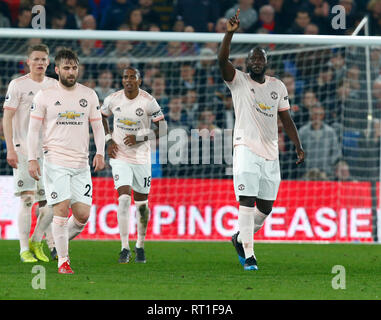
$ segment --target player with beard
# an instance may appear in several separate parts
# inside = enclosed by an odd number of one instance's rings
[[[239,231],[232,236],[232,242],[238,254],[240,263],[244,266],[244,270],[258,270],[257,263],[254,251],[254,234],[262,227],[267,216],[271,213],[273,205],[277,195],[281,179],[278,152],[278,136],[277,117],[279,117],[286,132],[295,145],[297,156],[297,164],[304,162],[304,154],[297,130],[289,112],[290,109],[287,90],[283,82],[275,78],[265,75],[267,64],[267,53],[262,47],[255,47],[249,52],[246,63],[248,74],[235,68],[229,60],[230,44],[234,33],[239,27],[239,8],[235,16],[231,17],[227,23],[227,31],[223,39],[218,55],[219,64],[223,79],[231,91],[236,118],[233,141],[234,146],[233,165],[233,176],[236,198],[239,203],[238,226]]]
[[[29,174],[36,180],[41,180],[41,173],[39,164],[37,160],[37,152],[39,140],[39,132],[42,126],[44,161],[44,168],[43,177],[45,184],[48,205],[53,206],[54,213],[52,230],[58,257],[58,273],[65,274],[73,274],[70,264],[68,245],[69,241],[81,232],[85,226],[89,218],[92,201],[92,183],[88,157],[89,137],[89,122],[91,125],[97,152],[93,160],[94,172],[104,169],[104,158],[105,136],[103,128],[99,102],[95,91],[77,82],[79,61],[75,52],[66,48],[59,51],[55,58],[55,71],[58,75],[59,81],[49,88],[39,91],[35,97],[32,104],[28,134],[28,146]],[[72,216],[68,219],[70,206],[72,210]]]

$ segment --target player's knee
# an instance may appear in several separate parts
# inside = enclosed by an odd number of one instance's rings
[[[127,214],[128,213],[127,210],[129,210],[129,207],[131,203],[131,196],[127,194],[123,194],[118,197],[119,207],[123,210],[117,211],[119,212]]]
[[[251,207],[251,208],[254,207],[256,198],[255,197],[247,196],[240,196],[239,198],[239,202],[240,206]]]
[[[26,194],[22,194],[20,198],[21,198],[21,201],[24,207],[31,208],[34,202],[34,195],[32,194],[28,194],[28,193]]]
[[[256,206],[257,204],[257,209],[262,213],[266,215],[269,215],[272,211],[273,201],[257,201]]]

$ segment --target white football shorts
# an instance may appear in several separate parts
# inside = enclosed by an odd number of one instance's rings
[[[117,159],[110,158],[110,164],[112,168],[112,172],[114,181],[115,189],[117,189],[122,186],[131,186],[134,191],[144,194],[149,194],[151,183],[151,163],[143,164],[133,164]]]
[[[71,200],[71,205],[78,202],[92,206],[92,184],[90,168],[89,166],[77,169],[60,166],[44,161],[44,180],[48,205],[53,205],[69,199]]]
[[[39,181],[36,180],[30,176],[28,169],[28,161],[27,156],[17,151],[18,163],[18,169],[13,169],[13,173],[15,189],[15,196],[21,196],[21,193],[25,191],[35,191],[35,201],[37,202],[46,200],[45,193],[43,178],[43,161],[40,159],[38,159],[41,171],[41,177]]]
[[[233,158],[233,178],[236,200],[239,201],[239,196],[247,196],[256,197],[260,199],[273,201],[276,200],[277,195],[281,179],[279,161],[279,159],[273,160],[267,160],[251,151],[250,148],[244,145],[239,145],[234,147]]]

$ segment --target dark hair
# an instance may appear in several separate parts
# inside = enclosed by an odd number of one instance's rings
[[[62,60],[72,60],[79,64],[79,59],[76,52],[69,48],[61,48],[57,53],[55,57],[55,62],[56,66],[59,66]]]
[[[127,66],[129,67],[124,68],[124,70],[131,70],[135,71],[136,75],[138,78],[139,79],[141,79],[141,75],[139,70],[138,69],[131,66]]]
[[[27,52],[28,57],[35,51],[44,52],[49,55],[49,49],[47,45],[43,44],[36,44],[38,45],[33,45],[28,47]]]

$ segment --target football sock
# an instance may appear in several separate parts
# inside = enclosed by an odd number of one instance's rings
[[[84,223],[84,224],[78,221],[74,216],[75,215],[71,215],[71,216],[68,220],[68,224],[67,222],[68,228],[68,239],[71,240],[73,239],[82,232],[86,225],[86,223]]]
[[[65,217],[54,216],[53,219],[52,228],[54,240],[57,252],[58,258],[58,267],[60,267],[64,262],[68,260],[68,219],[69,218]]]
[[[254,215],[254,225],[255,223],[254,229],[254,233],[255,233],[263,226],[264,222],[268,215],[265,214],[260,211],[259,210],[256,206],[255,208]]]
[[[34,201],[34,194],[22,194],[20,198],[21,198],[21,202],[20,209],[18,213],[18,229],[20,244],[20,254],[24,251],[29,250],[29,237],[31,226],[31,212]]]
[[[146,201],[135,201],[136,208],[137,226],[137,230],[138,232],[136,246],[138,248],[144,248],[144,244],[146,233],[149,218],[150,212],[148,206],[148,200],[144,200]]]
[[[45,207],[39,208],[39,212],[34,232],[31,238],[32,241],[41,242],[44,234],[46,230],[51,223],[53,218],[53,213],[52,208],[49,208],[48,205],[43,206]]]
[[[124,248],[129,250],[129,228],[130,212],[131,196],[126,194],[122,194],[118,199],[119,204],[118,205],[117,213],[117,217],[120,235],[122,249]]]
[[[253,238],[254,232],[254,208],[251,207],[239,206],[238,223],[239,229],[240,231],[239,236],[239,240],[241,240],[245,254],[245,258],[248,258],[254,255],[254,242]]]

